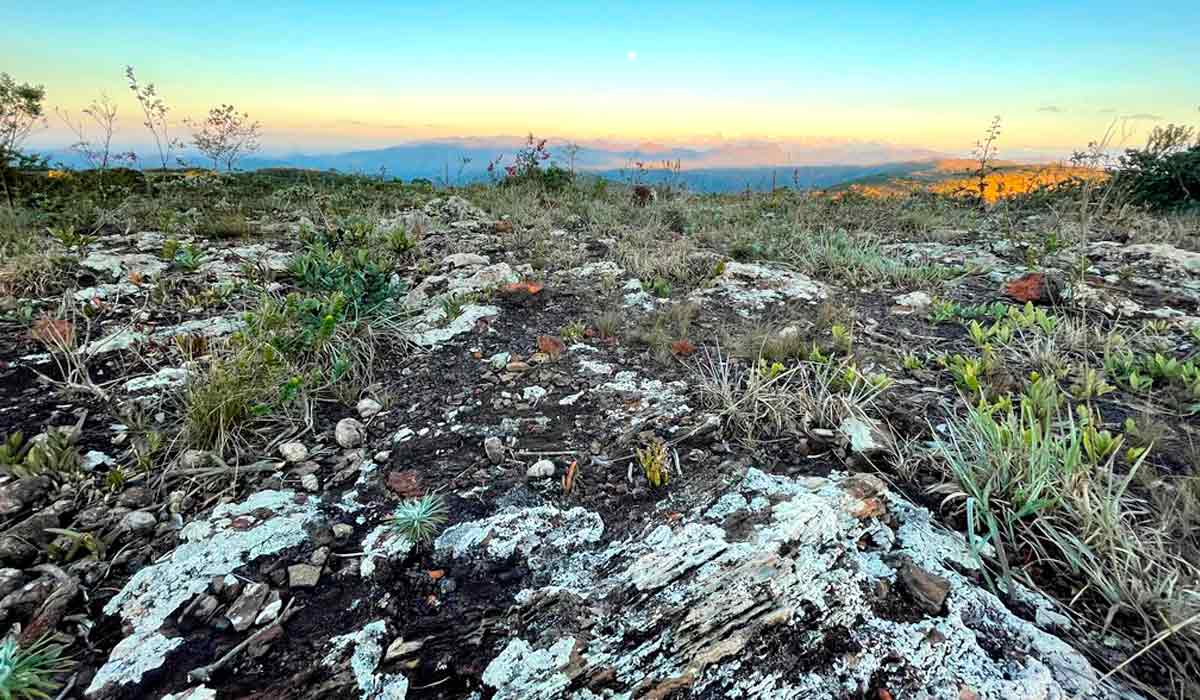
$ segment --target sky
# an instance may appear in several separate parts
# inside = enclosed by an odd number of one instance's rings
[[[1200,122],[1200,3],[1172,0],[1144,3],[1093,1],[992,2],[896,0],[888,2],[583,2],[439,2],[402,0],[307,2],[61,0],[0,2],[0,69],[19,81],[45,85],[48,106],[76,111],[104,92],[119,105],[118,143],[140,145],[147,139],[123,74],[127,63],[164,95],[180,136],[187,136],[182,117],[200,118],[211,106],[230,102],[264,124],[264,152],[321,152],[370,148],[443,137],[485,137],[531,133],[561,139],[701,144],[743,139],[791,142],[866,142],[904,145],[960,154],[968,151],[995,114],[1002,117],[1001,155],[1068,153],[1101,136],[1114,119],[1125,118],[1129,139],[1138,140],[1155,124]],[[56,116],[30,142],[45,147],[70,141]]]

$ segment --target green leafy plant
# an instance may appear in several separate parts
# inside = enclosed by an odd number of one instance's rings
[[[436,494],[428,494],[419,498],[407,500],[397,507],[391,523],[413,542],[420,544],[426,543],[432,539],[439,527],[447,521],[448,511],[443,497]]]
[[[461,316],[466,307],[476,302],[478,299],[477,295],[471,294],[454,294],[444,298],[441,302],[441,308],[443,312],[445,322],[449,323]]]
[[[173,264],[179,269],[188,272],[193,272],[199,269],[206,256],[202,250],[193,243],[189,243],[178,250],[173,258]]]
[[[669,280],[661,277],[657,277],[649,285],[648,290],[653,296],[660,298],[668,298],[671,293],[671,284]]]
[[[0,449],[0,470],[4,471],[20,478],[42,474],[49,474],[56,477],[71,476],[79,473],[82,459],[76,446],[80,431],[74,427],[55,427],[24,444],[20,432],[8,435]]]
[[[181,242],[177,239],[172,237],[164,240],[160,252],[160,258],[173,263],[181,249]]]
[[[1088,367],[1081,370],[1077,380],[1071,387],[1072,397],[1080,401],[1087,401],[1104,396],[1116,390],[1116,388],[1105,381],[1102,373],[1094,368]]]
[[[398,291],[390,282],[388,272],[375,261],[369,248],[354,248],[347,250],[332,250],[325,241],[317,240],[309,244],[303,252],[295,255],[289,265],[289,269],[300,288],[316,295],[341,294],[346,301],[347,311],[356,317],[377,311],[393,298]]]
[[[54,677],[70,670],[73,665],[71,660],[63,656],[63,647],[46,636],[27,646],[20,646],[12,636],[0,643],[0,700],[46,700],[62,685]]]
[[[831,327],[831,334],[836,348],[843,353],[850,353],[853,347],[853,334],[851,330],[847,325],[839,323],[834,323]]]
[[[942,363],[954,378],[957,385],[973,394],[978,394],[983,390],[981,381],[986,369],[984,358],[967,357],[957,354],[942,359]]]
[[[1032,372],[1022,394],[1022,405],[1028,408],[1032,415],[1047,423],[1056,415],[1064,399],[1054,378],[1049,376],[1043,376],[1037,372]]]
[[[584,337],[587,330],[587,325],[581,320],[576,319],[564,325],[560,331],[560,337],[565,341],[576,341],[580,340]]]
[[[76,248],[81,250],[95,241],[95,236],[90,235],[79,232],[75,227],[66,225],[51,226],[47,230],[51,237],[58,241],[64,246],[68,248]]]
[[[104,541],[92,533],[58,528],[46,528],[45,532],[59,536],[50,545],[48,554],[53,561],[70,562],[75,560],[81,552],[85,552],[93,559],[97,561],[106,560],[107,547]]]
[[[1014,323],[1018,327],[1024,329],[1037,328],[1047,335],[1053,332],[1057,326],[1057,319],[1042,308],[1036,307],[1029,301],[1022,307],[1008,306],[1007,319]]]

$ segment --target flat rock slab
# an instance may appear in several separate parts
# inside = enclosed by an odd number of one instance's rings
[[[961,571],[975,571],[977,565],[962,539],[935,526],[929,513],[888,491],[882,481],[840,476],[799,480],[751,470],[709,508],[696,509],[673,524],[654,525],[606,546],[600,543],[596,524],[582,508],[564,512],[548,506],[507,510],[490,518],[449,528],[435,543],[435,555],[456,566],[502,561],[515,554],[526,558],[532,586],[517,595],[518,617],[560,607],[574,612],[533,636],[514,634],[481,676],[497,700],[593,700],[602,689],[606,697],[677,697],[808,698],[860,697],[882,687],[895,697],[959,700],[963,697],[1114,699],[1123,695],[1102,681],[1087,659],[1060,638],[1015,614]]]

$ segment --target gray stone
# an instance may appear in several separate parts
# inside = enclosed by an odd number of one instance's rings
[[[527,470],[527,478],[533,479],[540,478],[548,478],[553,476],[555,472],[555,464],[550,460],[546,459],[542,459],[531,465]]]
[[[849,416],[842,420],[838,427],[839,432],[846,441],[851,451],[868,456],[887,450],[891,444],[892,440],[890,433],[882,423],[870,418],[854,416]]]
[[[262,607],[254,622],[255,626],[261,626],[274,621],[278,616],[282,609],[282,599],[277,591],[272,590],[268,597],[267,601]]]
[[[382,405],[373,399],[369,398],[363,398],[356,404],[356,409],[362,419],[368,419],[379,413],[382,409]]]
[[[933,301],[932,297],[928,293],[921,291],[916,291],[894,297],[894,300],[897,305],[909,311],[916,311],[923,310],[932,305]]]
[[[120,528],[137,536],[141,536],[152,533],[157,523],[157,521],[154,515],[145,511],[135,510],[126,514],[122,519],[120,523]]]
[[[493,436],[489,436],[484,441],[483,445],[485,453],[489,460],[494,464],[501,464],[505,458],[505,450],[503,442],[499,437]]]
[[[236,631],[243,632],[254,624],[256,618],[268,595],[271,591],[271,587],[264,583],[252,583],[247,585],[240,596],[230,607],[226,613],[226,617]]]
[[[294,588],[310,588],[316,586],[319,581],[321,574],[321,568],[308,564],[296,564],[287,567],[287,574],[289,587]]]
[[[477,254],[469,253],[455,253],[444,258],[443,264],[456,268],[478,266],[486,266],[490,264],[490,260],[486,257]]]
[[[39,475],[15,480],[0,488],[0,516],[6,517],[14,515],[35,505],[46,498],[54,483],[48,475]]]
[[[335,439],[340,446],[348,449],[357,447],[362,445],[365,440],[366,434],[365,427],[358,420],[351,418],[344,418],[337,423],[335,429]]]
[[[281,457],[288,463],[299,463],[308,459],[309,452],[306,446],[301,442],[286,442],[279,445],[278,450]]]

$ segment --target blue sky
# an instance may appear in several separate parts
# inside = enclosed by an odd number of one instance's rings
[[[76,110],[103,91],[119,101],[128,130],[139,126],[121,76],[126,63],[157,84],[178,116],[200,116],[211,105],[229,101],[263,120],[272,147],[321,149],[373,145],[440,136],[536,133],[564,137],[638,139],[693,142],[716,138],[877,141],[950,150],[967,149],[995,113],[1005,117],[1005,144],[1016,150],[1070,149],[1101,135],[1113,117],[1139,115],[1129,126],[1141,131],[1160,121],[1200,122],[1200,5],[1175,1],[1146,4],[1095,2],[1031,3],[900,2],[874,3],[559,2],[555,3],[263,2],[102,3],[62,1],[10,3],[0,8],[0,26],[6,27],[0,65],[20,80],[45,84],[50,104]],[[49,142],[63,135],[54,124],[37,138]]]

